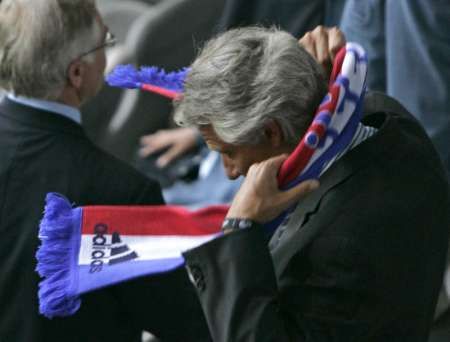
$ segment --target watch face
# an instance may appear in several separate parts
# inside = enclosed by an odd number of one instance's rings
[[[236,230],[249,228],[253,225],[253,221],[249,219],[229,218],[225,219],[222,226],[222,230],[227,232]]]
[[[238,224],[238,228],[241,229],[249,228],[252,224],[251,220],[245,219],[241,220],[239,220]]]

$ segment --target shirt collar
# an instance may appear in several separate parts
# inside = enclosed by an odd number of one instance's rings
[[[81,125],[81,113],[77,108],[70,106],[57,102],[40,99],[32,98],[21,96],[17,96],[9,92],[8,98],[13,101],[20,104],[38,109],[47,111],[59,115],[63,116],[72,120]]]

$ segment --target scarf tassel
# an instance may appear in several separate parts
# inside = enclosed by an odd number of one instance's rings
[[[74,227],[79,229],[79,215],[80,211],[72,210],[71,204],[65,197],[55,193],[49,193],[46,197],[46,203],[44,215],[40,225],[39,237],[42,243],[37,252],[37,259],[39,260],[36,270],[43,279],[40,283],[38,292],[40,300],[39,311],[49,318],[56,316],[66,316],[74,314],[80,307],[81,301],[79,297],[73,295],[72,286],[73,283],[71,271],[76,260],[71,260],[74,254],[73,249],[79,249],[79,244],[73,243],[74,231]]]
[[[38,263],[37,271],[44,278],[39,287],[40,312],[48,318],[71,315],[77,311],[80,305],[80,294],[141,276],[165,272],[183,264],[182,252],[206,242],[220,235],[220,225],[228,210],[224,207],[208,207],[195,212],[189,212],[182,208],[167,206],[142,207],[98,206],[72,208],[67,198],[51,192],[46,198],[46,207],[39,234],[42,244],[37,254]],[[347,47],[340,52],[340,63],[335,63],[332,80],[340,79],[340,87],[334,87],[336,94],[330,91],[321,105],[325,106],[329,100],[332,104],[324,116],[319,109],[316,125],[312,124],[311,133],[318,139],[308,140],[308,134],[302,140],[308,148],[300,148],[285,161],[279,175],[280,185],[289,187],[304,179],[318,177],[326,163],[332,160],[349,144],[360,119],[362,99],[364,95],[367,58],[363,49],[353,43],[347,43]],[[116,81],[123,86],[137,87],[146,78],[160,78],[172,84],[185,77],[177,73],[166,77],[156,68],[141,69],[141,74],[129,67],[119,70]],[[100,252],[95,241],[96,226],[106,227],[97,238],[102,247]],[[265,229],[276,229],[283,219],[283,215]],[[103,266],[100,270],[92,269],[92,264],[100,260]],[[145,82],[158,86],[162,86],[161,82]],[[330,135],[331,139],[321,141],[319,137],[325,138]],[[178,92],[175,88],[163,87],[168,90]],[[298,169],[297,165],[305,165],[304,169]],[[340,74],[348,78],[348,84]],[[359,95],[359,100],[354,96],[353,92]],[[291,167],[297,171],[290,173]],[[351,105],[343,105],[350,101]]]

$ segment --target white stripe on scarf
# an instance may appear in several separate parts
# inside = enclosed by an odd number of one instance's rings
[[[349,151],[367,139],[373,135],[377,132],[376,128],[370,126],[366,126],[361,123],[359,123],[357,129],[353,138],[349,145],[342,151],[338,154],[325,165],[320,175],[322,175],[333,163],[339,159]]]

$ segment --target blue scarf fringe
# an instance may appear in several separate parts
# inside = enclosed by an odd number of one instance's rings
[[[110,86],[133,89],[140,88],[144,84],[148,84],[171,90],[177,92],[182,92],[184,87],[184,80],[189,69],[190,68],[184,68],[178,71],[170,72],[166,72],[164,69],[152,66],[148,67],[144,66],[138,70],[132,65],[118,65],[113,70],[105,79]]]
[[[68,316],[73,314],[79,309],[81,301],[79,297],[71,295],[73,285],[71,272],[73,260],[70,259],[75,254],[71,251],[79,245],[71,243],[76,212],[72,211],[72,207],[70,203],[64,196],[54,193],[48,193],[46,197],[46,203],[44,216],[40,224],[39,236],[42,242],[36,255],[38,262],[36,269],[40,276],[44,278],[39,284],[40,312],[49,318],[56,316]]]
[[[40,224],[39,237],[42,242],[36,255],[38,262],[36,270],[43,279],[39,286],[40,312],[49,318],[56,316],[68,316],[73,314],[79,309],[81,301],[74,287],[76,283],[77,256],[80,242],[79,238],[81,226],[81,207],[73,210],[70,203],[64,196],[54,193],[48,193],[46,199],[46,203],[44,216]],[[175,91],[183,91],[183,81],[189,69],[185,68],[177,72],[167,74],[161,69],[154,67],[144,67],[138,70],[133,65],[123,65],[115,68],[113,72],[107,77],[107,81],[110,85],[128,88],[139,88],[144,83],[151,84]],[[339,152],[349,144],[361,116],[361,107],[363,96],[354,99],[357,103],[356,112],[334,143],[323,156],[318,159],[307,173],[303,174],[289,184],[287,188],[294,186],[304,179],[318,177],[326,160]],[[269,237],[286,216],[286,212],[265,227]]]

